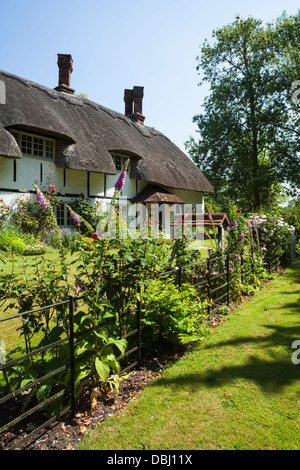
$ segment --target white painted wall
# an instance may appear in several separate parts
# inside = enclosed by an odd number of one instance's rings
[[[22,193],[30,197],[29,191],[34,191],[32,183],[37,184],[42,191],[47,191],[49,184],[54,185],[63,202],[69,203],[76,200],[76,195],[83,193],[87,198],[88,180],[88,173],[85,171],[80,171],[68,169],[64,170],[56,167],[54,162],[46,159],[31,157],[26,157],[16,160],[16,181],[13,181],[14,169],[14,163],[12,159],[8,159],[0,156],[0,197],[4,200],[7,205],[14,206],[17,197]],[[104,203],[110,203],[112,197],[114,192],[114,185],[118,178],[120,173],[116,175],[107,175],[90,172],[90,194],[92,201],[96,198],[102,198]],[[176,194],[188,204],[198,205],[197,209],[201,208],[204,212],[204,199],[203,194],[195,191],[179,190],[171,188],[166,188],[172,193]],[[125,183],[121,196],[129,201],[132,198],[145,187],[147,186],[148,182],[139,180],[137,184],[135,179],[127,177]],[[41,163],[43,172],[41,181]]]

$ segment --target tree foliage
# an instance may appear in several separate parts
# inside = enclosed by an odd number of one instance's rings
[[[300,53],[299,49],[300,35],[300,10],[297,15],[288,17],[284,13],[275,23],[264,26],[261,21],[250,17],[246,20],[236,17],[234,23],[212,32],[216,42],[211,46],[206,39],[202,47],[197,67],[202,80],[210,83],[210,94],[206,97],[203,106],[204,112],[193,117],[199,133],[199,140],[192,138],[186,144],[190,155],[213,185],[215,192],[215,199],[219,202],[231,200],[236,202],[246,209],[254,210],[271,205],[285,184],[291,192],[299,186],[300,117],[298,104],[292,100],[293,90],[292,85],[300,76]]]

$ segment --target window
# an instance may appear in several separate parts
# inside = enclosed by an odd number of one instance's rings
[[[56,208],[56,214],[57,222],[59,226],[64,226],[65,218],[65,204],[61,204],[57,207]]]
[[[67,204],[69,203],[61,203],[60,205],[56,207],[55,212],[56,210],[56,214],[57,222],[59,226],[64,226],[73,227],[77,224],[71,216],[69,211],[67,208]]]
[[[116,170],[118,172],[122,171],[123,168],[125,164],[128,159],[128,157],[120,155],[114,155],[113,158]]]
[[[15,138],[20,148],[23,155],[33,157],[45,158],[54,160],[55,154],[55,139],[48,138],[27,133],[19,131],[10,131]]]

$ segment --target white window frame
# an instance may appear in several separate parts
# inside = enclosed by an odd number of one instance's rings
[[[114,154],[113,157],[113,159],[115,167],[117,173],[120,173],[122,170],[125,164],[128,159],[128,157],[120,154]],[[128,166],[127,173],[129,170],[129,164]]]
[[[53,138],[47,137],[26,132],[17,130],[10,130],[11,134],[13,135],[16,140],[23,155],[27,157],[41,159],[49,161],[54,161],[55,157],[56,149],[56,140]],[[31,139],[31,145],[32,153],[28,153],[22,150],[22,147],[24,150],[23,139],[27,140]],[[39,151],[37,151],[38,155],[33,153],[35,144],[39,146]],[[49,156],[49,145],[52,147],[51,156]]]
[[[68,209],[67,210],[67,205],[69,205],[72,203],[69,201],[61,201],[59,208],[57,206],[54,211],[56,219],[59,227],[63,227],[76,228],[76,221],[72,218]],[[61,215],[58,214],[58,209],[62,208],[63,205],[63,221],[61,216]],[[59,223],[62,221],[64,222],[63,224]]]

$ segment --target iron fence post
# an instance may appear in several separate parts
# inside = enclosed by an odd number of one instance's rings
[[[141,360],[141,347],[142,343],[141,332],[141,305],[140,298],[141,289],[139,285],[137,289],[138,294],[137,303],[137,320],[138,340],[138,344],[137,357],[137,361],[140,362]]]
[[[207,269],[208,273],[207,271],[208,288],[208,302],[210,301],[210,282],[211,284],[210,275],[210,260],[208,257],[207,264]],[[209,302],[208,304],[207,311],[208,315],[210,315],[210,307]]]
[[[182,267],[180,266],[178,266],[177,269],[178,272],[177,277],[178,286],[179,290],[181,290],[182,284]]]
[[[74,310],[73,297],[69,295],[69,320],[70,330],[69,339],[70,361],[70,378],[71,400],[71,414],[73,418],[75,414],[75,409],[76,405],[75,400],[75,365],[74,342]]]
[[[243,255],[241,255],[240,264],[240,279],[242,285],[243,283],[243,268],[244,264]]]
[[[229,259],[229,254],[228,252],[226,259],[226,269],[227,287],[227,303],[228,307],[230,303],[230,273],[229,266],[230,268]]]

